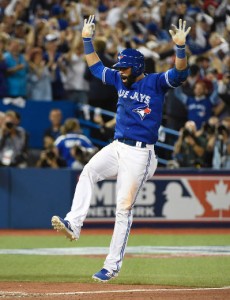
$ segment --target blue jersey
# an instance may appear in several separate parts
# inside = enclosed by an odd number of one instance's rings
[[[59,154],[66,162],[68,167],[72,167],[72,165],[75,161],[75,159],[71,154],[71,148],[75,146],[76,145],[89,149],[94,149],[94,146],[90,140],[85,136],[81,134],[73,133],[67,133],[66,135],[62,135],[58,137],[55,141],[55,146],[58,148]]]
[[[169,87],[166,81],[164,74],[153,74],[147,75],[141,80],[134,83],[130,89],[125,87],[121,79],[119,72],[111,69],[106,69],[105,74],[105,83],[110,84],[115,86],[118,92],[118,98],[116,122],[114,139],[122,138],[126,138],[147,143],[148,144],[155,144],[158,138],[158,130],[161,123],[164,98],[165,93]]]
[[[118,92],[118,98],[115,133],[114,138],[116,139],[121,138],[125,138],[150,144],[155,144],[158,139],[158,131],[161,123],[164,98],[165,94],[169,88],[173,88],[178,86],[187,78],[188,70],[179,71],[175,69],[171,69],[164,73],[154,73],[146,75],[144,78],[132,84],[131,88],[127,88],[122,81],[118,71],[104,67],[102,63],[99,62],[89,68],[94,76],[98,77],[106,84],[115,86]]]
[[[209,121],[208,120],[212,115],[212,110],[213,106],[209,99],[207,98],[203,98],[202,100],[198,101],[193,97],[188,97],[188,99],[186,103],[186,105],[188,109],[188,120],[190,120],[194,121],[197,127],[197,130],[199,130],[205,122]]]
[[[175,93],[176,97],[184,104],[186,105],[188,112],[188,120],[194,121],[196,125],[197,129],[197,130],[201,128],[204,123],[208,121],[208,119],[212,116],[212,112],[213,106],[217,105],[219,100],[218,95],[218,85],[216,81],[214,84],[214,88],[212,94],[208,97],[204,95],[204,96],[200,97],[200,99],[196,98],[197,97],[188,96],[184,93],[183,93],[181,88],[176,88]]]

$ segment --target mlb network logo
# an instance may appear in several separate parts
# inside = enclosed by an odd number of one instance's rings
[[[226,176],[199,176],[185,175],[181,176],[169,175],[155,175],[152,179],[146,182],[144,186],[140,191],[133,208],[133,214],[136,219],[147,219],[151,221],[166,221],[170,220],[191,221],[230,221],[230,178]],[[97,184],[93,196],[88,216],[90,218],[114,218],[116,210],[116,181],[112,180],[108,180]]]
[[[184,219],[189,220],[216,219],[221,220],[230,218],[230,180],[226,178],[204,177],[188,178],[165,182],[165,187],[162,193],[164,204],[162,208],[162,215],[168,219]]]

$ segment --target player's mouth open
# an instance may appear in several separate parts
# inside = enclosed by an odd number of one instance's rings
[[[123,82],[127,82],[128,78],[126,75],[122,75],[121,73],[121,78]]]

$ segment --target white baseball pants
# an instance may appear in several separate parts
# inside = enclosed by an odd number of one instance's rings
[[[99,181],[117,176],[116,199],[116,216],[114,229],[109,252],[104,263],[104,268],[111,272],[114,271],[119,272],[121,267],[130,230],[132,223],[132,208],[139,192],[145,182],[152,177],[155,172],[157,165],[157,161],[154,150],[154,146],[150,145],[145,148],[141,148],[134,146],[130,146],[114,140],[113,142],[98,152],[88,163],[84,168],[79,178],[74,195],[71,211],[66,215],[66,219],[75,227],[82,226],[88,212],[95,184]]]

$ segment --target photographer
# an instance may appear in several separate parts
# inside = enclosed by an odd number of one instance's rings
[[[203,156],[203,167],[212,168],[212,164],[214,149],[216,138],[217,127],[218,125],[219,119],[215,116],[211,116],[205,124],[204,122],[201,128],[195,135],[201,139],[202,139],[203,143],[205,146],[205,152]]]
[[[203,156],[205,151],[204,148],[204,144],[203,140],[199,137],[196,136],[196,126],[194,122],[192,121],[187,121],[184,126],[180,131],[180,135],[176,143],[175,143],[173,156],[174,160],[178,163],[180,167],[199,167],[203,166]]]
[[[221,80],[219,80],[218,85],[218,92],[220,97],[224,102],[226,104],[226,108],[229,115],[230,113],[230,71],[227,71],[223,73],[223,76]]]
[[[80,145],[77,144],[71,148],[70,152],[73,157],[75,160],[72,165],[73,170],[74,169],[78,169],[82,170],[83,168],[88,162],[91,158],[96,152],[97,151],[96,148],[86,148]]]
[[[222,123],[218,126],[214,146],[214,150],[213,161],[212,161],[214,170],[215,169],[230,169],[230,132],[229,127],[225,123],[223,120]]]
[[[27,166],[27,161],[28,157],[27,152],[27,136],[25,130],[17,125],[17,121],[18,122],[16,113],[13,111],[7,111],[0,131],[0,166],[12,166],[23,167]]]
[[[43,144],[44,150],[40,152],[40,157],[36,164],[37,167],[46,168],[57,168],[66,167],[66,161],[61,158],[60,158],[54,145],[54,139],[52,136],[46,135],[45,137],[44,135]]]

